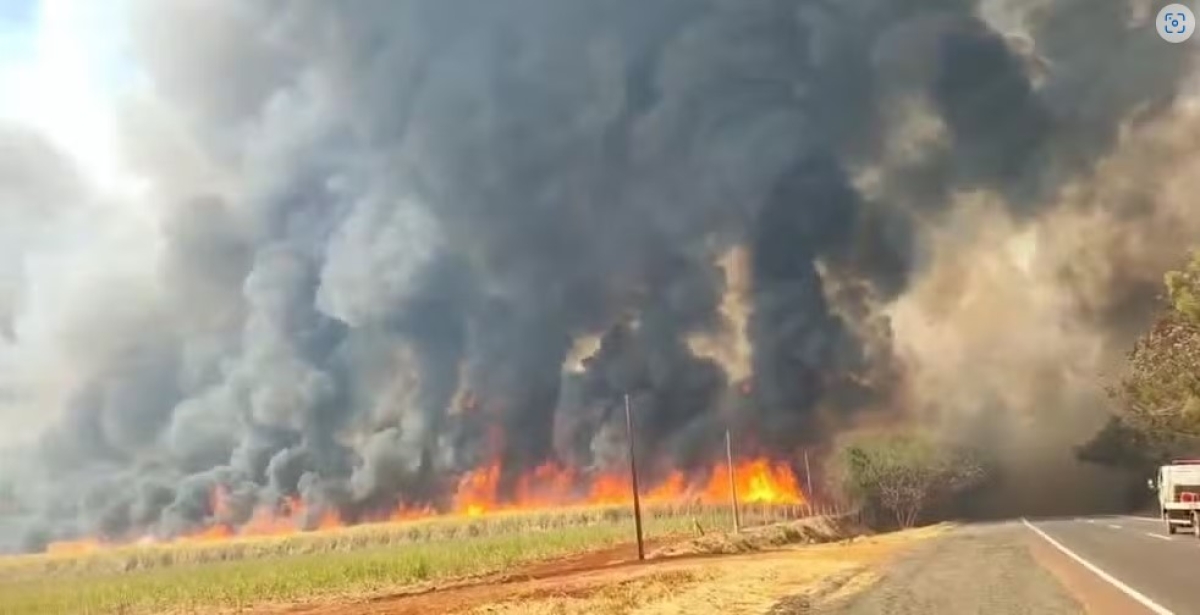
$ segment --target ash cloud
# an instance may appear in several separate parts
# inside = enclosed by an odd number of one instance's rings
[[[997,331],[981,314],[936,298],[1020,279],[977,274],[994,246],[1034,225],[1063,226],[1112,210],[1110,202],[1063,197],[1122,149],[1121,127],[1169,113],[1189,68],[1180,50],[1148,41],[1153,29],[1125,2],[998,2],[757,0],[572,2],[460,0],[290,4],[220,1],[137,4],[132,14],[138,60],[154,90],[136,102],[152,120],[126,126],[125,142],[159,206],[155,268],[116,303],[129,311],[79,308],[60,316],[81,334],[58,343],[92,348],[46,428],[1,484],[13,485],[1,545],[33,545],[73,535],[175,535],[213,522],[242,523],[254,509],[293,497],[357,520],[403,503],[446,506],[457,473],[499,460],[506,480],[551,458],[588,469],[619,462],[620,402],[627,391],[637,404],[644,457],[675,468],[703,468],[718,452],[722,432],[732,426],[746,449],[785,455],[864,422],[916,418],[969,434],[972,417],[1013,418],[1050,398],[1071,409],[1045,421],[1056,445],[1065,416],[1094,415],[1088,385],[1065,379],[1019,396],[986,379],[931,377],[961,372],[933,352],[941,343],[976,348]],[[721,301],[735,287],[717,261],[735,247],[749,252],[749,379],[734,383],[720,357],[699,356],[687,340],[730,330]],[[1018,378],[1093,339],[1115,349],[1144,311],[1133,308],[1110,323],[1101,318],[1023,362],[1024,349],[1004,347],[994,369]],[[1129,249],[1130,276],[1094,277],[1039,313],[1059,318],[1116,310],[1094,300],[1156,275],[1139,249]],[[37,344],[18,328],[0,354],[6,365]],[[22,204],[54,164],[16,174]],[[579,370],[567,364],[579,339],[601,339]],[[948,319],[949,340],[919,338],[930,319]],[[212,492],[229,492],[229,519],[214,519]],[[1072,263],[1085,268],[1110,257],[1088,251]],[[1001,228],[998,236],[962,232],[973,225]],[[985,215],[972,208],[971,194],[991,200]],[[1058,284],[1038,276],[1034,289]]]

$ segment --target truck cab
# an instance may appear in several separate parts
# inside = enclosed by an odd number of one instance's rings
[[[1193,460],[1177,460],[1159,468],[1157,479],[1154,483],[1157,490],[1161,515],[1169,534],[1174,534],[1181,528],[1185,528],[1200,538],[1200,459]]]

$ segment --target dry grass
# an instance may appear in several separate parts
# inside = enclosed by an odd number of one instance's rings
[[[818,608],[868,588],[878,579],[873,567],[911,545],[942,533],[948,526],[937,526],[918,530],[811,545],[804,543],[719,558],[665,560],[650,567],[625,568],[556,581],[556,591],[513,589],[508,597],[488,605],[464,606],[463,612],[479,615],[515,615],[527,613],[538,615],[661,615],[685,613],[766,613],[784,603],[798,610]],[[769,540],[755,544],[764,549],[774,543]],[[834,538],[825,529],[817,528],[827,538]]]
[[[866,532],[849,517],[814,517],[807,519],[774,524],[763,527],[749,529],[738,534],[722,533],[703,536],[684,542],[668,545],[652,553],[652,557],[704,554],[734,554],[758,551],[793,544],[818,544],[856,538]]]
[[[574,508],[541,513],[510,513],[471,518],[437,518],[400,523],[364,526],[279,537],[107,549],[81,556],[40,555],[0,558],[0,613],[16,615],[67,613],[209,613],[220,609],[236,611],[265,603],[287,603],[394,592],[417,583],[496,572],[524,563],[628,542],[632,534],[632,518],[627,508]],[[728,508],[709,506],[652,507],[645,512],[646,534],[651,537],[689,534],[697,528],[729,527],[731,520]],[[796,508],[749,507],[745,516],[751,525],[805,512]]]

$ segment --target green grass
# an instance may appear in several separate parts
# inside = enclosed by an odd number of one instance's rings
[[[416,583],[503,571],[519,564],[629,542],[633,532],[631,515],[624,509],[590,508],[531,514],[503,514],[470,519],[440,518],[394,524],[364,526],[284,537],[112,549],[74,557],[38,555],[0,559],[0,614],[210,613],[216,610],[236,611],[265,603],[291,603],[392,592]],[[725,529],[730,522],[728,509],[715,507],[652,508],[645,512],[646,535],[652,538],[692,532],[697,520],[706,530]],[[751,508],[744,514],[749,525],[798,512]]]

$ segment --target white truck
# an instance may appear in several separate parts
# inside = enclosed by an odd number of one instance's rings
[[[1200,460],[1177,460],[1159,468],[1158,477],[1153,484],[1157,489],[1161,514],[1169,534],[1175,534],[1181,526],[1188,529],[1200,539]]]

